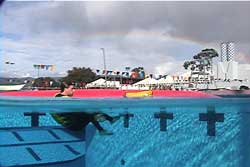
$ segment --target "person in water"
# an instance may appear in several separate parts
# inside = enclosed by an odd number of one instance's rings
[[[112,117],[106,114],[98,112],[93,113],[77,112],[71,112],[69,113],[53,113],[52,116],[56,122],[69,129],[74,131],[78,131],[81,130],[91,122],[98,130],[101,135],[112,135],[113,133],[106,130],[101,126],[99,122],[108,121],[112,124],[118,120],[119,120],[120,116],[118,116]],[[55,95],[55,97],[72,97],[74,93],[74,85],[71,83],[62,83],[61,86],[61,92]]]

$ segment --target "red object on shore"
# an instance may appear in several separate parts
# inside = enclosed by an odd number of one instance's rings
[[[140,92],[143,90],[124,90],[104,89],[76,89],[74,93],[74,97],[81,98],[119,98],[124,97],[124,95],[128,92]],[[209,98],[218,97],[204,92],[194,91],[184,91],[164,90],[153,90],[153,96],[156,97],[176,97],[205,98]],[[22,91],[4,92],[0,93],[0,96],[12,96],[41,97],[54,97],[55,95],[56,94],[60,92],[59,90],[35,90],[31,91]]]

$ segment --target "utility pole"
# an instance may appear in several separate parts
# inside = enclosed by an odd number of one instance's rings
[[[5,64],[8,65],[15,65],[15,63],[13,62],[6,61]],[[15,72],[15,70],[13,71],[14,75],[18,73]]]

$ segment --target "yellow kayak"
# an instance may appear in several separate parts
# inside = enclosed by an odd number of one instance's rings
[[[127,93],[126,92],[125,97],[148,97],[153,95],[153,91],[141,91],[139,92],[135,92]]]

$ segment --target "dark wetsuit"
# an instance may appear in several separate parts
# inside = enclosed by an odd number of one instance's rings
[[[106,114],[100,113],[93,113],[75,112],[70,112],[68,113],[53,113],[52,116],[58,123],[71,130],[77,131],[81,130],[90,122],[94,124],[96,128],[100,131],[104,130],[101,126],[98,121],[95,120],[95,116],[98,114],[102,114],[103,117],[107,120],[111,122],[112,122],[113,119],[114,118]],[[66,95],[58,94],[54,97],[63,97]]]

